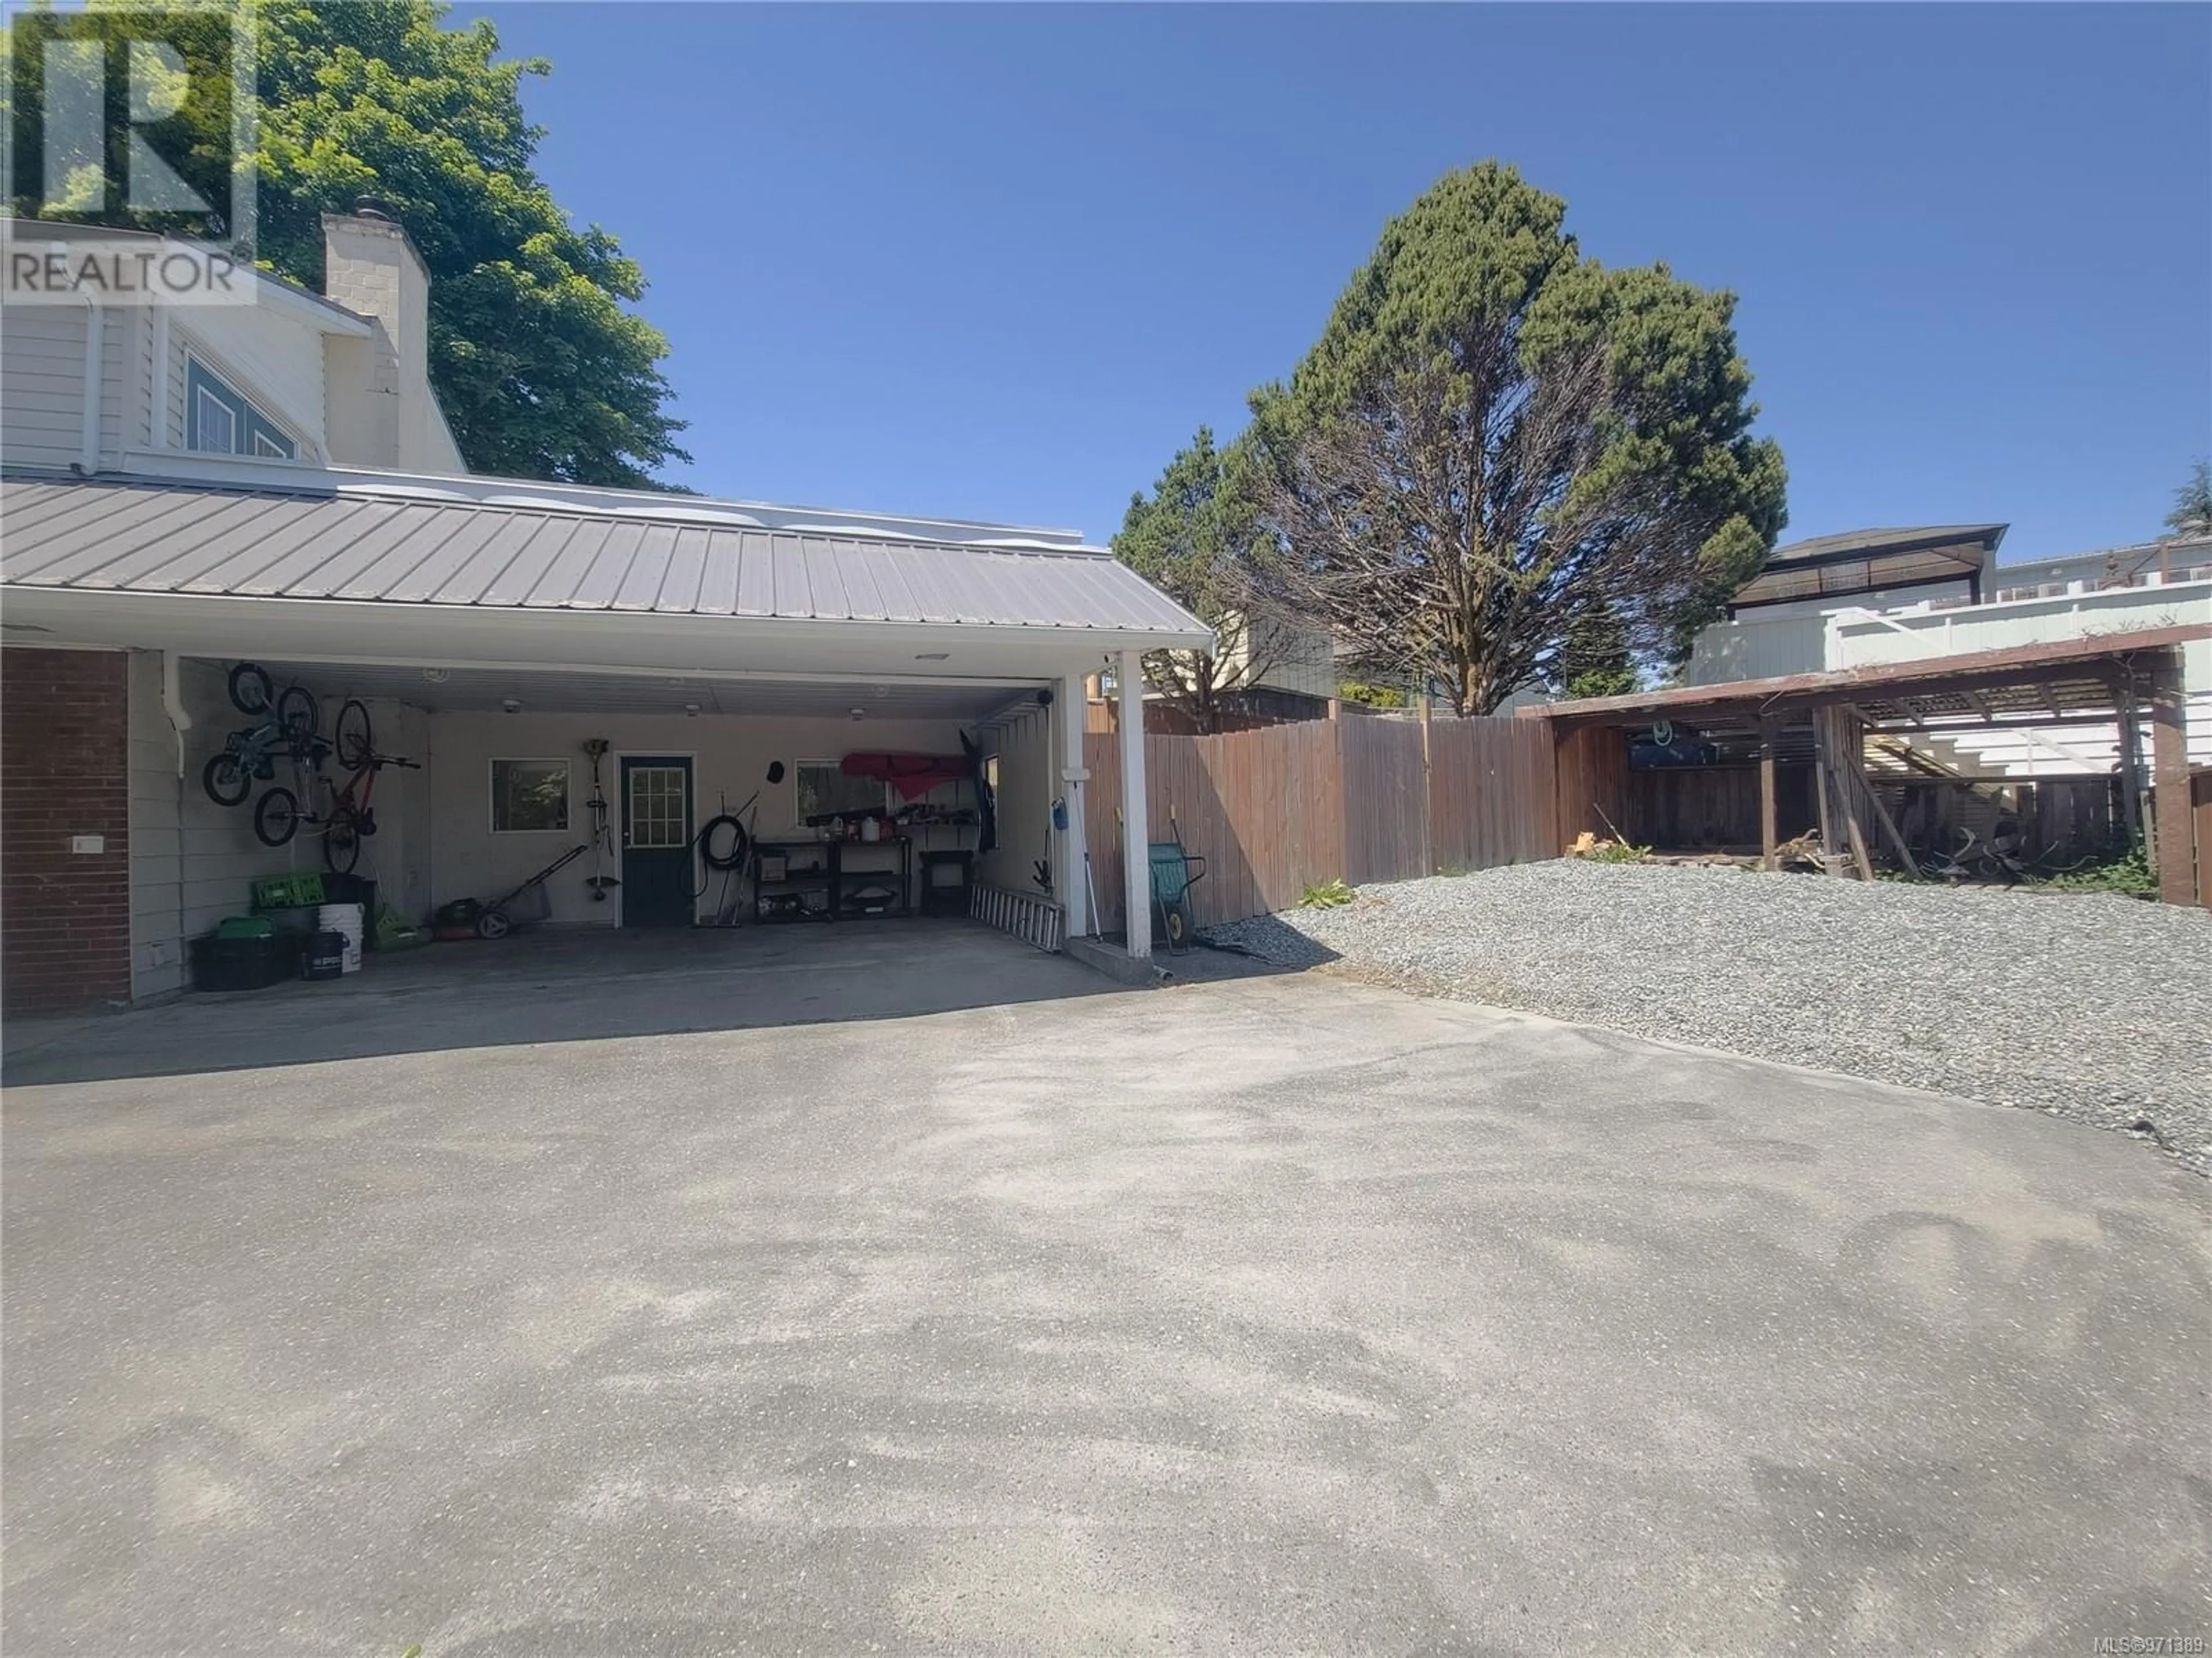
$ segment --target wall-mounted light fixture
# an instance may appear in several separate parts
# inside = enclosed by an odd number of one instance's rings
[[[503,711],[509,714],[520,714],[524,705],[519,698],[508,697],[502,700],[501,706]]]
[[[688,702],[684,705],[684,711],[687,717],[697,717],[702,711],[701,705],[695,702]]]

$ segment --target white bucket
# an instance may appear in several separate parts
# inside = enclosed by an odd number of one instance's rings
[[[317,930],[340,932],[346,940],[342,969],[346,973],[356,972],[361,967],[363,932],[363,906],[358,903],[323,905],[318,911]]]

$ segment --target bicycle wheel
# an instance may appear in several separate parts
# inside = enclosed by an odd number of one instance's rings
[[[247,770],[233,752],[227,750],[214,756],[207,762],[203,773],[204,787],[210,797],[217,805],[228,807],[242,804],[250,792],[252,780]]]
[[[349,770],[357,770],[368,763],[373,756],[373,730],[368,712],[362,701],[349,698],[343,706],[335,727],[335,751],[340,765]]]
[[[319,723],[319,711],[314,696],[302,687],[291,686],[278,695],[276,703],[276,722],[297,746],[314,737]]]
[[[275,703],[274,687],[269,674],[259,665],[240,661],[230,670],[228,680],[228,694],[234,706],[242,713],[258,714],[269,711]]]
[[[324,835],[325,861],[331,872],[340,874],[351,873],[358,861],[362,839],[355,813],[350,807],[339,807],[334,814]]]
[[[265,845],[272,847],[283,846],[294,838],[300,821],[296,798],[289,788],[277,787],[264,792],[254,811],[254,828],[257,837]]]

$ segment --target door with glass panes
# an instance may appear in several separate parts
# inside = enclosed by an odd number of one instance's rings
[[[694,924],[696,890],[691,841],[692,767],[689,756],[624,756],[621,761],[622,902],[625,927],[687,926]]]

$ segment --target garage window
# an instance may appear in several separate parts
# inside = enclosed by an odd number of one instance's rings
[[[570,820],[570,764],[564,759],[495,759],[489,763],[493,832],[496,833],[525,833],[568,830]]]
[[[888,785],[880,780],[843,774],[840,760],[802,760],[794,763],[796,821],[803,824],[811,817],[835,813],[882,811],[888,805]]]

